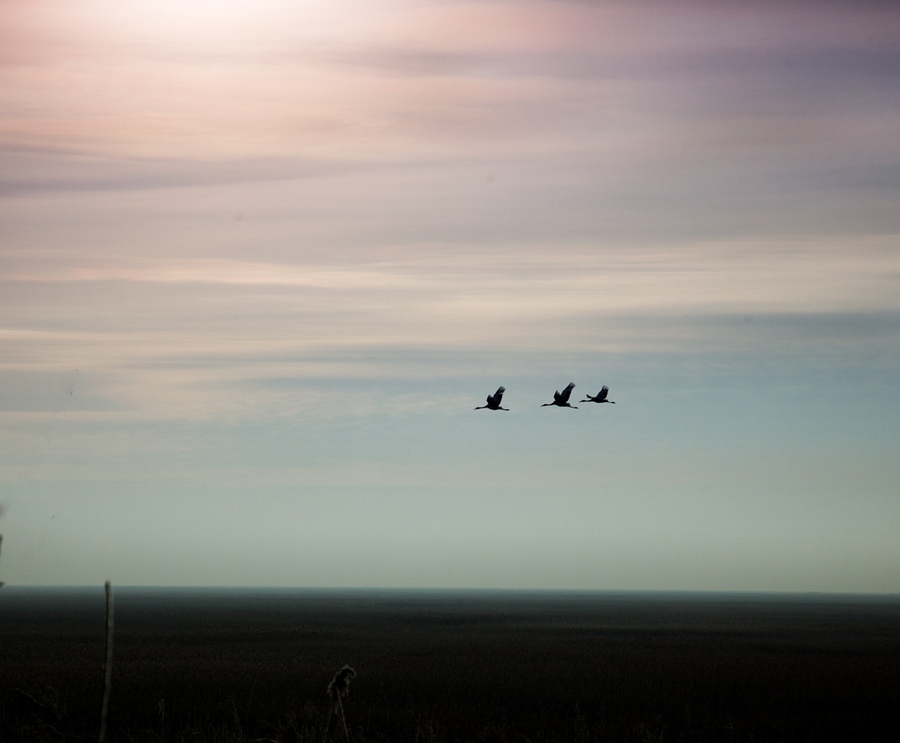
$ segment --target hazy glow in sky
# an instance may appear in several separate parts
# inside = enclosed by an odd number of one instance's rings
[[[854,591],[900,592],[900,209],[900,11],[888,2],[462,2],[262,1],[144,3],[103,0],[0,1],[0,500],[4,541],[0,580],[24,584],[158,584]],[[617,404],[566,410],[538,407],[572,380],[576,402],[607,383]],[[509,413],[472,410],[502,383]]]

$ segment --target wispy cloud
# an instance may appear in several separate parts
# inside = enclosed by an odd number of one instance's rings
[[[773,331],[799,354],[828,336],[842,347],[883,344],[889,322],[863,318],[895,318],[900,309],[896,288],[900,260],[891,240],[873,239],[849,251],[844,243],[697,244],[638,249],[582,247],[560,255],[549,246],[525,246],[478,256],[434,247],[367,264],[279,264],[217,259],[95,259],[84,265],[33,262],[22,253],[0,280],[10,291],[1,365],[7,369],[80,370],[105,380],[108,406],[179,416],[196,415],[208,405],[208,415],[227,415],[239,384],[247,384],[241,407],[261,411],[283,406],[284,390],[266,389],[265,380],[341,378],[393,379],[435,374],[436,366],[428,360],[420,373],[411,353],[461,359],[478,350],[519,354],[523,361],[546,353],[681,354],[771,349]],[[246,394],[254,385],[271,400],[265,405]],[[16,286],[29,293],[31,303],[16,302]],[[69,312],[47,315],[43,308],[55,303]],[[809,336],[813,326],[826,334]],[[304,395],[293,388],[295,402]]]
[[[890,29],[897,13],[884,4],[821,4],[815,8],[761,3],[716,7],[701,4],[445,3],[336,3],[332,6],[267,3],[256,9],[242,3],[188,9],[168,2],[153,10],[136,3],[79,2],[5,3],[7,21],[1,64],[3,126],[0,139],[6,146],[59,149],[119,157],[151,156],[196,159],[274,156],[370,159],[430,157],[476,151],[529,152],[551,146],[590,150],[594,134],[624,129],[653,135],[659,114],[711,118],[789,110],[808,117],[846,108],[849,100],[860,115],[875,106],[885,113],[879,94],[890,100],[898,61]]]

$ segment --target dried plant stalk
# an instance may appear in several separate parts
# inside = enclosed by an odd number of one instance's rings
[[[349,685],[351,680],[357,676],[356,671],[350,666],[345,664],[335,675],[327,687],[326,692],[332,703],[326,722],[323,738],[323,743],[327,738],[332,716],[336,712],[339,714],[345,734],[345,738],[349,743],[349,733],[343,708],[342,699],[349,694]]]
[[[327,687],[327,693],[333,703],[338,703],[341,697],[346,697],[349,692],[349,684],[356,675],[356,671],[350,666],[345,664],[335,675]]]

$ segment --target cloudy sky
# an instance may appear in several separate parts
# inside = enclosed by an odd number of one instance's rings
[[[23,584],[447,587],[900,592],[900,9],[890,2],[782,2],[325,0],[0,0],[0,530],[4,534],[0,581]],[[574,404],[607,383],[614,405],[580,404],[578,410],[540,407],[571,380]],[[509,412],[472,410],[502,383]]]

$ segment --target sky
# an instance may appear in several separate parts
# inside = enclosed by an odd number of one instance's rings
[[[10,585],[148,585],[839,592],[900,593],[900,7],[887,1],[823,1],[308,0],[0,0],[0,580]],[[540,406],[572,380],[577,410]],[[509,412],[473,409],[502,384]],[[606,385],[615,406],[578,402]]]

